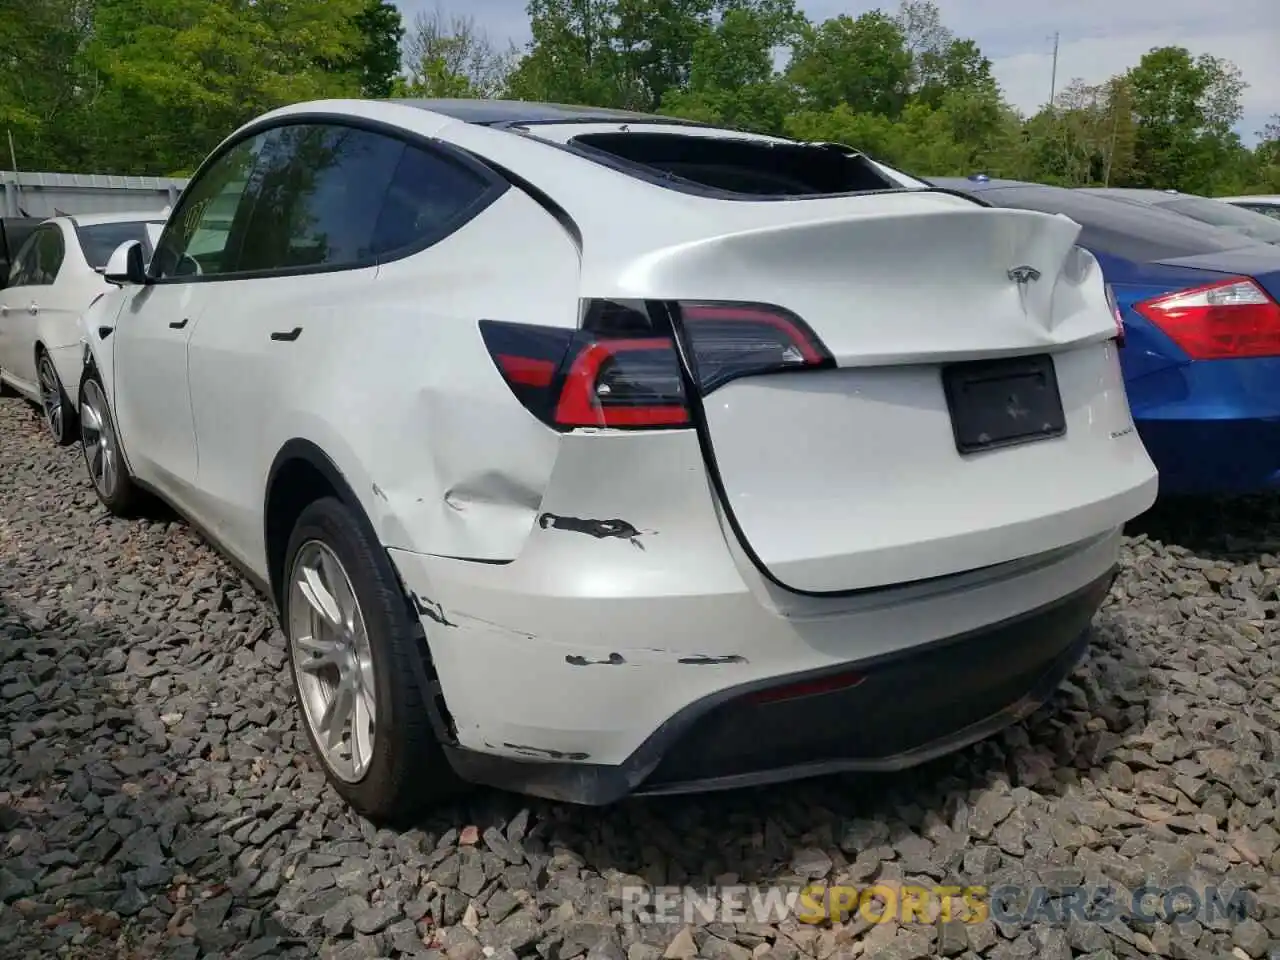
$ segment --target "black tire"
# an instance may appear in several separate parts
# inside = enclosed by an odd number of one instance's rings
[[[17,395],[17,391],[12,388],[7,382],[0,378],[0,397],[12,397]],[[4,373],[1,369],[0,373]]]
[[[49,354],[41,347],[37,355],[37,369],[42,398],[42,409],[46,424],[54,441],[60,446],[68,445],[79,436],[76,410],[68,398],[60,378]],[[47,393],[56,394],[51,400]]]
[[[129,474],[121,449],[114,422],[99,375],[93,370],[82,378],[79,395],[81,447],[90,481],[99,499],[112,515],[124,517],[134,516],[145,498]],[[103,456],[114,456],[115,469],[107,476],[100,476],[101,466],[90,452],[93,435],[103,436],[104,432],[110,445],[102,451]],[[95,424],[95,417],[100,419],[104,429],[100,430]]]
[[[389,557],[349,508],[336,498],[326,497],[309,504],[300,514],[288,543],[281,588],[281,624],[290,645],[290,672],[301,725],[306,732],[315,759],[336,791],[358,814],[378,823],[402,823],[424,808],[457,794],[465,786],[450,767],[434,731],[417,677],[425,670],[425,676],[434,677],[420,623],[413,616]],[[330,769],[303,707],[293,647],[290,610],[296,595],[291,588],[296,560],[303,546],[317,540],[335,554],[345,571],[363,616],[371,652],[377,705],[372,754],[367,771],[359,781],[345,782]]]

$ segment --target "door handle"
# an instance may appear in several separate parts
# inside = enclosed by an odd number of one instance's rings
[[[269,338],[273,341],[290,342],[296,341],[302,332],[303,327],[294,327],[291,331],[283,332],[272,332]]]
[[[38,305],[34,302],[32,302],[27,309],[29,314],[33,316],[39,314],[39,309]]]
[[[0,305],[0,316],[7,316],[11,309],[6,305]]]
[[[167,325],[172,329],[179,330],[185,328],[189,321],[189,318],[185,318],[180,321],[175,322],[171,322]]]

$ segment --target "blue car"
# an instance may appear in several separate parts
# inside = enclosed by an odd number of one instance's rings
[[[1159,471],[1161,494],[1248,494],[1280,489],[1280,248],[1155,207],[1133,204],[1065,188],[975,177],[933,179],[934,185],[963,193],[991,205],[1064,214],[1083,226],[1078,242],[1096,257],[1111,288],[1124,330],[1121,364],[1136,427]]]

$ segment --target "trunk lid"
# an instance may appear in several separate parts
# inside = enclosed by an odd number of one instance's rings
[[[1074,245],[1080,227],[1066,218],[1026,211],[984,208],[936,195],[897,195],[825,202],[739,205],[738,218],[754,207],[765,223],[655,252],[628,277],[627,289],[666,299],[746,301],[783,307],[803,319],[833,355],[837,368],[741,377],[713,390],[701,404],[710,462],[733,526],[758,563],[786,588],[809,593],[847,592],[945,576],[1050,551],[1116,528],[1152,504],[1156,475],[1130,419],[1114,341],[1115,322],[1094,257]],[[1001,443],[1002,434],[1045,430],[1042,440]],[[831,215],[805,216],[800,209],[845,208]],[[849,209],[865,204],[879,209],[851,215]]]
[[[623,277],[624,287],[642,296],[756,302],[783,306],[800,316],[813,328],[842,367],[984,357],[1056,348],[1086,340],[1103,340],[1115,333],[1095,259],[1075,244],[1080,227],[1065,217],[1020,210],[984,208],[946,195],[908,193],[824,201],[734,205],[753,209],[763,221],[651,253]],[[830,206],[827,216],[813,215]]]

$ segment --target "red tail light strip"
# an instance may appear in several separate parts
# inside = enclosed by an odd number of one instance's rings
[[[500,373],[520,401],[543,422],[559,430],[587,427],[634,429],[685,428],[693,423],[685,388],[686,375],[675,340],[677,332],[682,336],[694,386],[703,397],[736,377],[835,366],[830,354],[803,321],[783,309],[765,305],[716,302],[649,304],[641,301],[586,301],[581,331],[486,320],[480,323],[482,335]]]
[[[607,340],[590,343],[575,358],[567,376],[555,412],[556,423],[565,427],[586,426],[633,427],[685,425],[689,422],[689,412],[683,401],[683,391],[676,366],[669,395],[681,402],[627,405],[611,405],[607,394],[602,397],[601,373],[606,364],[630,353],[666,353],[674,360],[674,346],[669,336],[660,338]]]

